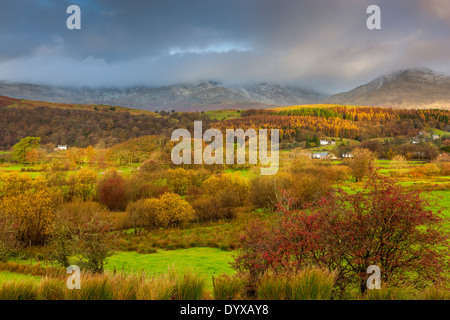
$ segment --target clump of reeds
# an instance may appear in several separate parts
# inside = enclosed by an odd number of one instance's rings
[[[206,282],[204,278],[192,272],[193,271],[189,269],[184,272],[180,274],[172,270],[169,271],[169,275],[176,283],[175,289],[172,298],[175,300],[201,300],[206,293]]]
[[[220,275],[220,276],[213,278],[214,298],[217,300],[234,300],[243,299],[245,294],[245,280],[241,276],[237,275],[230,276],[228,275]]]
[[[33,281],[28,280],[14,281],[10,280],[2,283],[0,287],[0,300],[35,300],[37,296],[36,283]]]
[[[336,276],[335,272],[331,272],[327,270],[318,268],[306,268],[291,274],[276,275],[272,274],[266,274],[261,280],[257,289],[257,295],[259,299],[270,300],[327,300],[331,298],[332,290],[335,282]]]

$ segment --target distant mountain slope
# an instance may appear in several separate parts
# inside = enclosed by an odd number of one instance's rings
[[[424,68],[403,70],[387,75],[381,76],[366,84],[358,87],[350,91],[337,94],[330,97],[320,93],[296,87],[269,83],[261,83],[250,85],[225,85],[221,83],[212,81],[202,81],[195,83],[152,88],[143,86],[126,88],[75,88],[28,84],[0,82],[0,95],[16,98],[74,104],[94,104],[113,105],[138,109],[155,111],[159,110],[196,111],[226,109],[270,108],[283,106],[313,104],[319,103],[389,107],[415,109],[420,108],[433,108],[450,109],[450,77]]]
[[[39,85],[10,83],[0,82],[0,95],[24,99],[48,101],[62,103],[97,104],[114,105],[155,111],[160,110],[168,110],[187,111],[235,108],[263,108],[296,104],[313,103],[323,99],[327,96],[318,93],[297,88],[265,83],[246,86],[226,86],[217,82],[209,81],[202,81],[198,83],[154,88],[144,87],[136,87],[123,89],[105,88],[101,89],[87,88],[68,88]]]
[[[411,69],[399,71],[391,74],[379,77],[372,81],[347,92],[336,94],[326,99],[324,103],[374,106],[404,108],[410,109],[427,108],[431,108],[450,109],[450,77],[425,68]]]

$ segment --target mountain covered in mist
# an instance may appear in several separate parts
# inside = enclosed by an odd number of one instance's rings
[[[126,88],[91,88],[87,87],[79,88],[17,83],[0,82],[0,95],[25,99],[55,102],[60,103],[114,105],[139,109],[155,111],[159,110],[196,111],[219,109],[239,109],[262,108],[319,103],[406,108],[437,108],[450,109],[450,77],[425,68],[403,70],[381,76],[366,84],[357,87],[349,91],[330,96],[320,93],[320,90],[314,91],[292,86],[269,83],[261,83],[250,85],[225,85],[219,82],[211,81],[200,81],[195,83],[156,87],[139,86]]]
[[[299,88],[266,83],[241,86],[228,86],[212,81],[201,81],[197,83],[153,88],[141,86],[121,89],[113,88],[75,88],[28,84],[0,82],[0,95],[18,98],[63,103],[96,104],[114,105],[147,110],[167,110],[188,111],[233,108],[262,108],[300,104],[309,104],[323,100],[326,96],[316,92]]]
[[[425,68],[408,69],[381,76],[368,83],[347,92],[336,94],[326,99],[324,103],[353,105],[374,106],[412,109],[427,108],[431,108],[450,109],[450,77]]]

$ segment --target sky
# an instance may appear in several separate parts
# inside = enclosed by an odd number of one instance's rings
[[[117,87],[173,85],[204,80],[212,80],[230,84],[269,82],[298,86],[329,94],[346,91],[372,80],[377,76],[406,68],[425,67],[450,75],[450,0],[258,0],[132,0],[2,0],[0,4],[0,81],[21,82],[62,86]],[[66,25],[68,6],[75,4],[81,8],[81,30],[69,30]],[[368,5],[378,5],[381,10],[381,30],[369,30],[365,24],[369,16],[366,12]]]

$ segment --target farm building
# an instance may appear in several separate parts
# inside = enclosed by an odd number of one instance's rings
[[[329,153],[327,152],[315,152],[317,153],[313,153],[311,156],[312,159],[323,159],[327,157]]]

